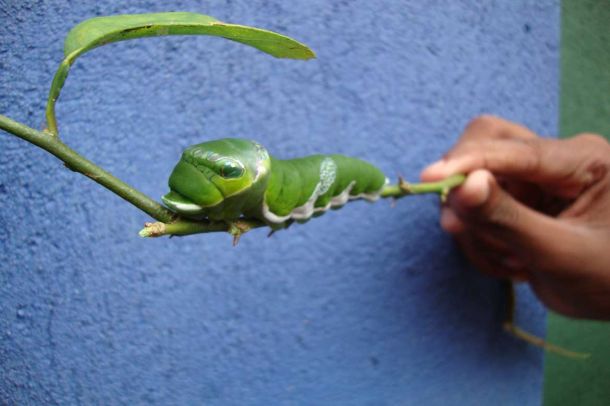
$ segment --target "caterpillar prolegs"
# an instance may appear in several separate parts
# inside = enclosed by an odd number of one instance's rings
[[[295,221],[304,222],[331,209],[337,209],[354,199],[376,200],[387,181],[385,175],[376,167],[362,160],[341,155],[314,155],[297,159],[281,160],[270,156],[264,147],[253,141],[242,139],[227,138],[194,145],[186,149],[171,175],[169,181],[170,192],[161,199],[171,209],[188,218],[230,222],[238,219],[242,216],[259,219],[273,228],[281,228]]]

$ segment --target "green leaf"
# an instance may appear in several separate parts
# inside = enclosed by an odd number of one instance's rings
[[[55,104],[58,97],[68,75],[69,70],[77,57],[97,47],[116,42],[133,39],[156,36],[179,35],[208,35],[221,37],[247,45],[278,58],[303,59],[310,59],[315,57],[314,52],[305,45],[289,37],[266,30],[240,25],[230,24],[219,21],[212,17],[200,14],[184,12],[170,12],[166,13],[109,16],[93,18],[82,22],[70,31],[65,39],[64,50],[65,57],[56,73],[51,87],[47,104],[47,123],[51,133],[57,135],[57,125],[55,117]]]
[[[64,51],[65,56],[69,57],[72,53],[81,54],[99,46],[115,42],[132,39],[155,36],[178,35],[209,35],[222,37],[248,45],[279,58],[308,59],[315,57],[314,53],[306,46],[289,37],[265,30],[241,25],[229,24],[219,21],[212,17],[200,14],[184,12],[109,16],[93,18],[80,23],[71,30],[65,40]]]

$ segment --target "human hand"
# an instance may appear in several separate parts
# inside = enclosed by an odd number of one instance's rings
[[[552,310],[571,317],[610,320],[610,144],[599,135],[583,134],[564,140],[543,139],[524,127],[493,116],[481,116],[470,123],[457,143],[441,160],[427,167],[421,174],[422,181],[435,181],[457,173],[468,173],[465,183],[451,192],[441,212],[441,226],[455,238],[469,259],[479,270],[495,276],[528,282],[542,302]]]

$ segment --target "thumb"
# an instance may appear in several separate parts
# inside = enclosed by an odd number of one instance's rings
[[[467,230],[476,234],[482,233],[499,240],[511,248],[525,265],[533,270],[548,270],[558,271],[569,268],[571,262],[582,255],[582,231],[575,225],[540,213],[522,204],[501,188],[492,174],[486,170],[475,170],[467,178],[463,185],[452,192],[449,197],[448,204]]]

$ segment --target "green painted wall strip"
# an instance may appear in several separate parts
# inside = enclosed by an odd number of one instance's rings
[[[610,138],[610,0],[562,0],[561,71],[560,136],[566,137],[583,132],[595,132]],[[548,340],[571,349],[592,353],[592,357],[585,361],[577,361],[546,353],[545,361],[544,406],[565,405],[610,405],[610,323],[571,320],[554,314],[549,314],[547,333]]]
[[[561,33],[561,69],[560,128],[561,136],[566,137],[585,131],[600,133],[610,138],[610,0],[562,0]]]

